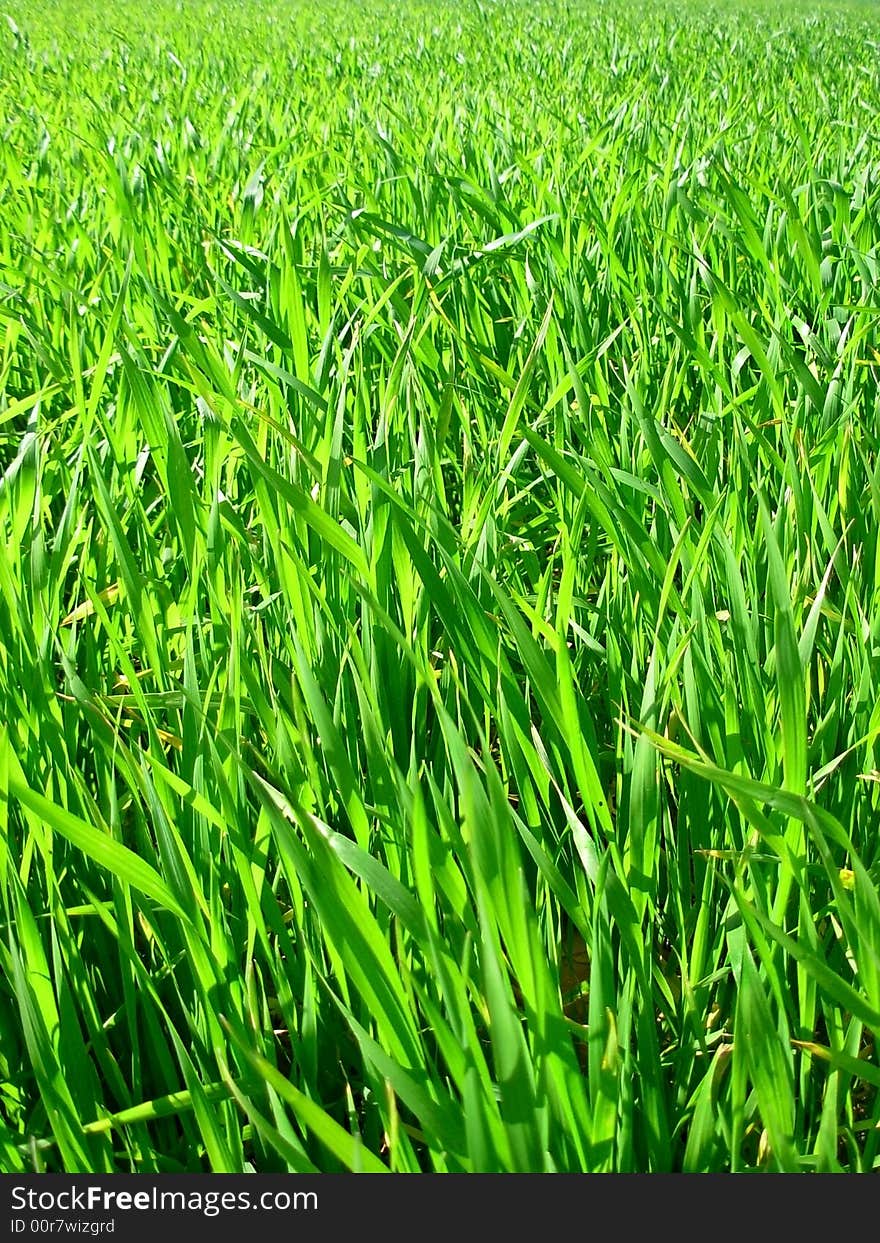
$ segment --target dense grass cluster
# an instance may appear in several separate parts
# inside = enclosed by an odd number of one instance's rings
[[[869,1170],[880,1164],[880,836],[880,54],[877,7],[526,1],[117,0],[11,0],[0,35],[0,1170]]]

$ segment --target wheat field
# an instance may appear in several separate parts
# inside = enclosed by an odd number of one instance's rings
[[[880,10],[875,4],[446,0],[196,0],[7,2],[0,52],[0,1171],[870,1171],[880,1165],[880,815]]]

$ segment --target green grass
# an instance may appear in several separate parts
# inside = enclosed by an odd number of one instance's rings
[[[875,5],[458,2],[159,0],[154,4],[10,0],[0,49],[0,1170],[95,1171],[871,1170],[880,1165],[880,772],[880,12]]]

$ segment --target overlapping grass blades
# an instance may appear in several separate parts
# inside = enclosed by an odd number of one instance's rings
[[[18,2],[0,42],[4,125],[0,297],[0,1162],[2,1170],[873,1170],[880,1159],[878,805],[880,589],[878,19],[871,6],[644,6],[423,3],[322,6],[213,0],[106,8]],[[717,48],[695,69],[692,47]]]

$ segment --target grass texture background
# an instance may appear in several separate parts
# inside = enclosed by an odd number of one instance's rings
[[[880,15],[876,5],[603,3],[161,0],[152,4],[9,0],[0,42],[0,1161],[3,1171],[272,1171],[873,1170],[880,1162],[880,932],[878,811],[880,738]]]

